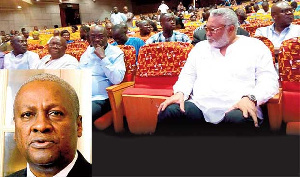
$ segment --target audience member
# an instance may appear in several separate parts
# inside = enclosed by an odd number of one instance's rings
[[[183,13],[184,7],[181,1],[180,1],[177,7],[177,11],[181,13],[182,11]]]
[[[258,28],[255,33],[256,36],[262,36],[266,37],[271,40],[275,48],[275,49],[279,49],[280,45],[281,45],[282,41],[295,37],[299,37],[300,35],[300,25],[296,25],[292,24],[292,23],[294,19],[293,10],[291,6],[286,2],[282,1],[279,1],[272,6],[271,11],[271,15],[274,21],[272,25],[264,27]]]
[[[143,40],[144,41],[145,41],[150,37],[156,33],[152,31],[151,32],[151,28],[150,21],[148,20],[143,20],[139,22],[138,22],[139,32],[137,33],[135,33],[134,37],[137,37]]]
[[[116,25],[114,25],[112,29],[112,36],[115,41],[112,45],[129,45],[134,47],[136,51],[136,61],[138,56],[138,55],[140,47],[141,47],[146,44],[145,43],[142,39],[135,37],[129,37],[126,35],[127,31],[126,27],[124,25],[120,24]]]
[[[245,24],[249,24],[249,22],[245,19],[247,19],[247,15],[245,11],[243,11],[245,10],[241,8],[237,8],[235,11],[236,14],[238,18],[238,21],[239,25]]]
[[[170,9],[169,8],[165,3],[166,2],[162,1],[160,6],[158,8],[158,13],[164,14],[162,13],[168,13],[166,12]]]
[[[161,42],[169,42],[173,41],[178,42],[187,42],[191,43],[191,41],[187,35],[173,30],[177,27],[176,26],[174,15],[170,14],[172,13],[168,13],[166,14],[162,14],[160,19],[160,23],[162,27],[163,31],[156,34],[150,37],[146,42],[146,44]]]
[[[11,45],[10,44],[10,35],[9,34],[5,34],[5,35],[2,39],[2,44],[0,46],[0,52],[11,51],[12,49]]]
[[[70,40],[70,32],[67,30],[63,30],[60,32],[60,36],[64,38],[65,38],[65,39],[67,43],[68,44],[74,42],[73,40]]]
[[[128,27],[132,28],[133,26],[133,22],[134,14],[133,13],[128,11],[128,7],[126,6],[124,6],[123,9],[123,11],[125,15],[127,18],[127,22],[126,23]]]
[[[260,9],[256,12],[259,13],[266,14],[270,13],[270,10],[268,1],[264,1],[262,4],[262,9]]]
[[[50,41],[48,47],[48,52],[50,53],[42,58],[40,63],[37,68],[38,69],[76,69],[78,66],[78,62],[76,58],[68,54],[65,54],[65,52],[67,48],[67,44],[66,39],[60,36],[54,36]]]
[[[84,25],[80,27],[80,36],[81,40],[86,41],[88,41],[90,43],[88,35],[90,30],[90,28],[88,26]]]
[[[127,18],[125,14],[119,12],[117,7],[113,7],[113,10],[111,16],[111,22],[113,25],[120,24],[122,22],[126,23],[127,22]]]
[[[174,95],[164,101],[158,108],[158,121],[161,122],[169,120],[186,121],[207,122],[215,124],[243,124],[242,125],[259,127],[262,123],[263,117],[261,110],[259,106],[266,102],[278,92],[278,76],[273,65],[271,52],[266,45],[258,39],[242,36],[237,36],[236,32],[238,25],[238,20],[236,14],[231,9],[225,8],[221,8],[212,10],[206,26],[208,40],[199,42],[191,51],[177,81],[173,87]]]
[[[121,49],[117,47],[107,43],[107,32],[105,27],[96,25],[90,28],[90,35],[91,47],[89,46],[80,59],[79,67],[82,69],[90,69],[92,72],[92,117],[93,121],[94,121],[106,113],[111,110],[110,104],[106,90],[107,87],[115,84],[119,84],[123,80],[125,72],[124,54]]]
[[[9,53],[5,55],[4,60],[4,69],[35,69],[40,62],[40,58],[39,58],[38,54],[35,53],[27,50],[27,39],[23,36],[13,36],[12,40],[11,41],[11,46],[13,50]]]

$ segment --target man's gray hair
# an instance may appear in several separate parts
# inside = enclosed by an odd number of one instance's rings
[[[17,93],[15,98],[17,98],[22,87],[31,82],[38,81],[49,81],[54,82],[58,84],[66,90],[68,94],[68,95],[65,96],[70,100],[73,105],[76,118],[79,114],[79,100],[76,92],[72,86],[69,83],[55,75],[54,75],[47,73],[41,73],[43,74],[38,74],[30,77],[27,81],[24,82]]]
[[[225,25],[234,25],[237,31],[238,27],[238,18],[235,12],[232,10],[228,8],[220,8],[218,9],[214,9],[210,11],[210,16],[213,17],[218,16],[222,17],[225,22]]]

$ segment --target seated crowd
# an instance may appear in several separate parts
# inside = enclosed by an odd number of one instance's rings
[[[124,52],[117,45],[132,45],[136,51],[136,64],[140,48],[145,45],[161,42],[182,42],[191,43],[195,46],[190,53],[186,63],[174,87],[174,95],[162,103],[159,107],[158,115],[159,121],[163,121],[176,118],[181,121],[183,117],[191,119],[198,117],[213,124],[224,123],[250,123],[258,127],[262,121],[262,114],[259,106],[278,93],[278,76],[273,64],[270,50],[260,41],[252,37],[257,36],[263,36],[269,39],[274,46],[275,54],[277,54],[282,42],[293,37],[300,37],[300,25],[295,16],[299,16],[299,4],[282,1],[252,1],[238,5],[205,7],[197,9],[192,7],[186,8],[180,3],[175,11],[166,8],[166,4],[162,3],[164,9],[159,9],[157,13],[142,14],[134,16],[125,5],[121,14],[117,7],[113,7],[111,17],[103,21],[89,22],[80,26],[78,31],[78,26],[39,30],[36,26],[30,33],[24,28],[20,32],[12,30],[7,34],[1,30],[0,47],[0,69],[91,69],[93,78],[92,89],[92,109],[94,121],[108,112],[111,108],[106,88],[112,85],[121,83],[125,74]],[[256,63],[247,61],[246,59],[257,58]],[[240,65],[238,69],[229,67],[235,64]],[[201,77],[210,72],[211,78]],[[242,68],[250,72],[240,74]],[[249,83],[240,81],[244,78],[248,79]],[[226,63],[221,59],[229,59],[230,62]],[[244,61],[238,61],[241,57],[245,56]],[[229,83],[225,90],[220,89]],[[205,61],[208,57],[212,62]],[[237,77],[236,80],[232,79],[233,75]],[[250,53],[246,58],[244,53]]]

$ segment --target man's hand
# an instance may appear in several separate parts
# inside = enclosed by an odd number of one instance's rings
[[[165,100],[165,101],[161,103],[158,109],[157,113],[158,115],[160,111],[164,111],[166,107],[170,105],[171,104],[175,103],[179,104],[180,108],[181,111],[184,112],[185,112],[184,107],[184,94],[182,92],[178,92],[176,93],[170,97]]]
[[[243,97],[241,100],[230,109],[228,109],[230,110],[226,112],[228,112],[234,109],[240,109],[242,112],[244,117],[247,118],[248,118],[249,114],[251,116],[254,122],[255,127],[259,127],[258,124],[257,114],[257,110],[255,104],[256,103],[254,103],[247,97]]]
[[[105,58],[105,51],[103,46],[98,45],[94,47],[96,48],[95,49],[94,53],[101,59]]]

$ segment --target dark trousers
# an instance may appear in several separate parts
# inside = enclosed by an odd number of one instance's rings
[[[201,122],[205,123],[204,117],[202,111],[193,103],[185,100],[184,104],[185,112],[181,112],[179,106],[179,104],[172,104],[167,107],[164,111],[159,113],[158,118],[158,122],[171,122],[175,123],[194,122]],[[254,127],[254,123],[252,118],[249,116],[248,118],[244,118],[242,113],[239,109],[235,109],[225,114],[225,116],[223,120],[218,124],[240,124],[242,125]],[[259,126],[262,122],[262,120],[258,118]]]
[[[104,100],[96,100],[92,101],[92,118],[93,122],[97,119],[104,115],[106,113],[110,111],[111,110],[111,106],[109,100],[110,99],[106,99]]]

